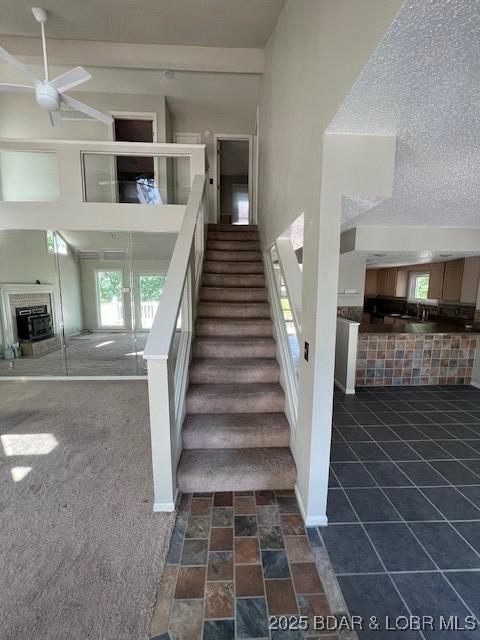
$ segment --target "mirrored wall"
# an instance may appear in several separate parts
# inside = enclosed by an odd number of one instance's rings
[[[176,240],[176,234],[57,230],[0,230],[0,376],[134,376],[147,374],[143,352],[162,292]]]

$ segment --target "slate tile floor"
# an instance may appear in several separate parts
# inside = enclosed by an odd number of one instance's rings
[[[480,618],[480,390],[465,386],[360,388],[355,396],[347,396],[335,390],[328,514],[330,526],[318,530],[323,539],[350,613],[367,619],[371,616],[429,615],[436,618],[437,629],[422,631],[358,631],[359,638],[449,639],[480,638],[480,631],[443,631],[438,628],[438,616],[458,616],[462,621],[468,614]]]
[[[269,615],[326,615],[330,613],[329,602],[315,564],[321,542],[316,529],[305,530],[293,491],[279,492],[248,492],[183,495],[179,503],[177,519],[152,621],[151,634],[155,640],[247,640],[253,638],[295,640],[306,638],[325,638],[338,640],[337,634],[322,635],[313,631],[269,631]]]

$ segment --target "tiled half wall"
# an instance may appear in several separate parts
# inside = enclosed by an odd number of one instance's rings
[[[451,334],[447,335],[431,334],[416,336],[405,334],[385,335],[385,334],[359,335],[357,357],[356,384],[360,386],[423,385],[469,384],[471,382],[475,351],[479,345],[480,337],[462,334]]]

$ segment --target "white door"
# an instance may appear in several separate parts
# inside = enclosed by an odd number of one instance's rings
[[[174,172],[174,204],[186,204],[189,196],[191,183],[190,170],[190,162],[189,158],[177,158],[173,160]],[[173,142],[177,144],[201,144],[201,133],[173,133]]]

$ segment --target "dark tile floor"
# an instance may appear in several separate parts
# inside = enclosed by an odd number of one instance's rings
[[[293,491],[278,492],[247,492],[183,495],[179,503],[177,519],[152,621],[151,634],[155,640],[245,640],[253,638],[295,640],[306,638],[324,638],[339,640],[335,633],[324,635],[313,631],[313,616],[329,616],[331,603],[317,569],[317,557],[320,553],[321,541],[316,528],[305,530]],[[284,631],[270,628],[271,616],[307,616],[310,622],[308,632],[296,630]],[[332,579],[329,575],[327,587],[331,590]]]
[[[402,638],[449,639],[480,638],[480,630],[441,630],[439,617],[457,616],[460,627],[468,616],[480,618],[480,391],[472,387],[433,387],[361,388],[354,397],[335,392],[328,511],[329,527],[318,530],[323,540],[350,612],[367,620],[374,615],[382,622],[385,616],[432,616],[434,629],[402,631],[381,631],[367,628],[358,632],[359,638]]]

